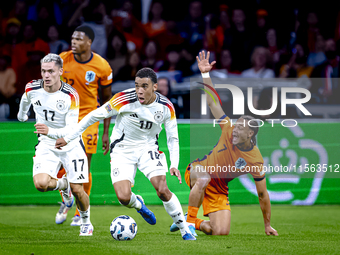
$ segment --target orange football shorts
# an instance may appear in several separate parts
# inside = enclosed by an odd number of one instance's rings
[[[205,193],[202,205],[203,206],[203,210],[204,216],[208,216],[208,214],[214,212],[222,210],[230,210],[230,205],[227,194],[221,193],[210,183],[209,183],[205,191]],[[188,186],[190,187],[190,170],[194,168],[196,163],[191,163],[193,164],[189,164],[186,170],[185,175],[185,180]]]

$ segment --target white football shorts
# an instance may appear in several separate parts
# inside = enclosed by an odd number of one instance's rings
[[[112,150],[110,154],[111,158],[111,179],[113,184],[116,182],[124,180],[129,180],[133,185],[135,177],[137,168],[150,180],[153,177],[162,175],[166,175],[166,172],[168,172],[168,168],[165,154],[158,150],[158,145],[150,145],[139,148],[135,147],[127,147],[123,145],[116,144],[116,145]]]
[[[36,152],[33,158],[33,176],[40,173],[44,173],[49,174],[52,178],[57,178],[58,171],[59,171],[62,164],[67,174],[68,181],[71,183],[88,183],[88,162],[84,146],[81,139],[79,143],[75,143],[75,147],[67,151],[57,151],[49,145],[44,144],[40,142],[36,147]]]

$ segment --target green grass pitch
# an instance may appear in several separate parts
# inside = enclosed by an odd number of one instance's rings
[[[340,223],[339,219],[340,211],[340,205],[328,206],[314,206],[304,207],[284,205],[272,205],[272,225],[279,233],[278,237],[265,235],[261,211],[259,205],[235,206],[232,209],[231,232],[229,236],[207,236],[199,231],[197,241],[183,241],[179,232],[169,233],[169,228],[172,222],[162,206],[148,206],[157,216],[157,224],[153,226],[147,224],[135,210],[126,208],[122,206],[91,206],[91,220],[94,226],[94,235],[90,237],[79,237],[79,227],[71,227],[70,223],[75,209],[71,209],[68,215],[68,219],[62,225],[56,225],[53,220],[59,207],[55,206],[0,206],[0,254],[26,254],[30,255],[47,254],[55,255],[62,254],[159,254],[276,254],[340,254]],[[115,241],[111,236],[109,230],[111,220],[120,215],[129,215],[136,220],[138,227],[137,236],[131,241]],[[187,211],[187,206],[183,206],[183,210]],[[203,213],[199,211],[199,216]]]

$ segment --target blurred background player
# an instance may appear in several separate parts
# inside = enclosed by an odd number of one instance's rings
[[[256,144],[256,135],[258,131],[258,125],[252,116],[243,116],[231,127],[231,120],[225,114],[215,94],[209,72],[216,61],[209,63],[210,51],[206,56],[203,50],[197,58],[198,66],[202,74],[205,89],[214,95],[216,104],[211,96],[207,96],[207,102],[215,119],[218,119],[222,132],[220,139],[211,152],[203,157],[192,162],[187,168],[185,175],[186,182],[190,188],[187,222],[191,231],[194,228],[203,232],[209,235],[228,235],[230,231],[230,223],[231,217],[230,206],[228,198],[229,191],[228,186],[228,182],[239,176],[249,173],[253,176],[255,183],[264,220],[266,235],[278,235],[276,230],[270,226],[271,208],[270,201],[266,186],[265,174],[263,170],[263,158]],[[196,218],[200,205],[203,205],[204,216],[208,216],[211,221],[206,221]],[[229,170],[219,171],[217,166],[221,167],[226,167]],[[176,231],[177,227],[173,224],[169,231]],[[233,167],[235,169],[231,169],[227,167]]]
[[[36,189],[42,192],[50,191],[59,189],[62,193],[65,206],[69,208],[73,206],[73,195],[75,196],[77,206],[81,216],[81,221],[80,236],[91,236],[93,233],[93,227],[90,221],[90,211],[89,198],[83,188],[83,183],[88,182],[88,167],[86,154],[84,148],[83,142],[80,136],[61,150],[56,149],[54,145],[57,138],[62,137],[68,129],[78,122],[79,110],[79,96],[76,90],[67,84],[61,81],[60,77],[63,71],[63,60],[57,54],[47,54],[41,61],[41,69],[42,79],[38,80],[34,80],[27,84],[25,91],[21,99],[18,115],[18,121],[27,121],[28,118],[27,113],[32,103],[35,112],[36,120],[35,126],[39,141],[35,148],[36,150],[33,159],[34,164],[33,169],[33,179]],[[57,179],[57,174],[61,165],[65,166],[67,176]]]
[[[72,36],[71,45],[71,50],[60,54],[61,58],[64,60],[64,71],[62,75],[64,81],[76,89],[80,97],[80,104],[79,121],[90,112],[100,106],[99,101],[104,103],[112,97],[111,87],[112,79],[112,71],[110,66],[106,60],[99,55],[91,51],[91,46],[94,40],[94,31],[89,26],[83,25],[76,28]],[[89,176],[89,182],[83,185],[85,192],[90,196],[92,181],[92,175],[90,169],[92,154],[95,154],[97,150],[98,134],[98,130],[99,122],[96,122],[85,130],[82,135],[88,160]],[[104,129],[102,139],[104,154],[105,156],[109,150],[109,141],[108,132],[111,118],[104,119]],[[56,223],[61,224],[66,220],[68,208],[62,203],[56,217]],[[73,226],[78,226],[80,223],[79,213],[77,209],[71,224]],[[65,173],[62,169],[57,176],[61,176]],[[102,92],[99,95],[98,91]]]
[[[91,124],[102,119],[117,115],[115,125],[111,137],[111,177],[115,192],[120,203],[129,208],[135,208],[150,225],[156,224],[156,217],[145,205],[142,198],[136,195],[131,191],[131,187],[134,183],[137,168],[148,178],[155,189],[158,196],[162,201],[165,209],[181,232],[183,240],[196,240],[189,230],[184,217],[181,205],[176,195],[169,190],[166,180],[166,173],[168,170],[165,154],[159,150],[158,143],[158,138],[162,128],[162,124],[164,125],[166,132],[171,164],[170,169],[170,174],[176,176],[181,184],[181,176],[178,169],[179,157],[179,142],[178,137],[177,122],[173,105],[167,98],[156,92],[157,88],[157,75],[151,68],[143,68],[137,72],[135,80],[135,88],[128,89],[116,94],[105,104],[84,117],[72,131],[63,138],[57,140],[56,144],[56,148],[61,148],[80,134]]]

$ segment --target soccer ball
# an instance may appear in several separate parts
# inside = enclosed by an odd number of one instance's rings
[[[117,217],[112,221],[110,228],[110,232],[113,238],[118,241],[122,241],[131,240],[136,236],[137,230],[137,225],[135,221],[132,217],[126,215],[122,215]]]

